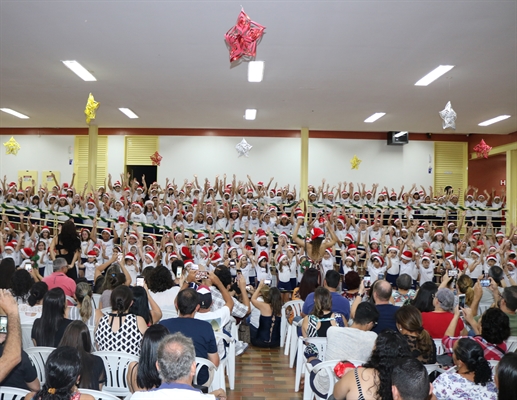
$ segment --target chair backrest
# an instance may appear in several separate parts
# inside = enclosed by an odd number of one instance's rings
[[[94,304],[95,308],[98,308],[100,302],[101,294],[93,293],[92,296],[92,300]]]
[[[107,315],[111,313],[112,312],[112,308],[110,307],[104,307],[106,308],[102,308],[101,311],[104,315]]]
[[[338,380],[334,372],[334,368],[340,360],[331,360],[317,364],[312,370],[315,376],[315,380],[317,380],[320,386],[324,387],[325,394],[329,395],[333,393],[334,387]],[[309,382],[304,383],[309,385]]]
[[[517,336],[510,336],[507,340],[506,342],[507,346],[507,352],[513,352],[517,351]]]
[[[66,296],[67,301],[70,303],[71,303],[71,305],[75,306],[77,305],[77,301],[72,297],[70,296]]]
[[[499,360],[488,360],[488,362],[490,365],[492,372],[492,378],[493,376],[494,378],[497,367],[498,363],[499,365]]]
[[[292,313],[296,316],[300,316],[304,302],[303,300],[294,300],[287,302],[283,305],[282,310],[282,318],[286,318],[286,314],[288,309],[290,308]]]
[[[130,392],[126,378],[129,365],[133,361],[138,362],[139,358],[137,356],[121,352],[103,351],[98,351],[91,354],[99,356],[103,361],[106,373],[106,382],[102,390],[118,397],[127,396]]]
[[[90,395],[96,400],[120,400],[118,397],[106,392],[99,391],[95,390],[85,389],[79,389],[80,394],[86,394]]]
[[[25,350],[26,354],[27,353],[35,368],[41,385],[45,384],[46,378],[45,369],[45,365],[49,355],[56,349],[52,347],[33,347]]]
[[[303,339],[305,342],[314,344],[317,347],[318,351],[318,359],[323,360],[325,359],[325,355],[327,344],[327,338],[325,337],[314,337],[310,338],[305,338]]]
[[[434,342],[436,347],[436,355],[443,355],[445,352],[445,350],[442,343],[442,339],[433,339]]]
[[[427,371],[427,372],[429,376],[432,372],[437,371],[441,373],[443,373],[445,372],[439,364],[426,364],[424,365]]]
[[[31,393],[29,391],[17,388],[5,386],[0,386],[0,400],[23,400],[25,396],[29,393]]]
[[[194,385],[198,385],[197,379],[200,371],[205,365],[208,369],[209,378],[208,378],[207,382],[203,383],[203,386],[210,387],[211,386],[214,379],[216,369],[217,369],[213,363],[207,359],[206,359],[198,357],[195,358],[196,362],[196,372],[193,381]]]
[[[26,350],[32,347],[34,347],[34,343],[31,338],[33,323],[23,323],[22,325],[21,323],[22,337],[22,345],[24,350]]]

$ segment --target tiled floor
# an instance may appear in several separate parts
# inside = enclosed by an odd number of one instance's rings
[[[297,400],[302,399],[302,389],[299,393],[294,392],[295,370],[289,368],[288,357],[283,354],[283,348],[279,349],[263,349],[255,348],[250,345],[246,352],[237,358],[236,363],[236,382],[234,391],[227,390],[228,400],[257,400],[276,399]]]

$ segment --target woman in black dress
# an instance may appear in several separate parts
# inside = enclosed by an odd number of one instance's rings
[[[60,233],[56,236],[53,239],[50,246],[50,250],[52,259],[59,258],[64,258],[68,265],[67,276],[75,280],[78,278],[75,262],[79,259],[81,247],[81,243],[77,232],[75,224],[71,218],[63,224]]]

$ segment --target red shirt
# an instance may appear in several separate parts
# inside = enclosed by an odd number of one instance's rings
[[[74,280],[70,278],[65,274],[61,272],[55,272],[50,275],[42,279],[47,285],[49,290],[58,287],[62,288],[66,296],[74,297],[75,292],[76,288],[76,284]]]
[[[433,339],[442,339],[445,335],[445,333],[450,323],[454,316],[454,314],[449,312],[422,312],[423,328],[427,330]],[[459,318],[454,335],[455,336],[460,336],[460,332],[464,329],[463,321]]]

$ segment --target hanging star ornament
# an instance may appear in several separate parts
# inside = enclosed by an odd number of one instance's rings
[[[443,120],[443,129],[451,128],[455,130],[455,123],[457,115],[455,111],[452,108],[450,100],[446,105],[444,110],[440,111],[439,114],[440,116]]]
[[[18,142],[13,138],[15,137],[12,137],[6,142],[2,144],[6,147],[6,154],[10,154],[17,155],[17,154],[21,147]]]
[[[235,147],[239,155],[237,156],[240,157],[242,156],[249,157],[249,153],[253,146],[251,145],[243,138],[241,142],[238,144]]]
[[[354,156],[350,161],[351,165],[351,169],[354,169],[358,170],[359,168],[359,166],[362,160],[360,160],[355,154]]]
[[[257,44],[260,40],[264,32],[265,27],[251,20],[242,8],[235,25],[225,34],[225,40],[230,52],[230,62],[232,63],[239,60],[249,61],[254,59],[256,55],[256,50]]]
[[[156,151],[152,156],[151,154],[150,158],[152,162],[152,165],[160,166],[161,161],[163,157]]]
[[[474,146],[473,150],[477,153],[477,157],[480,158],[488,158],[489,152],[491,151],[492,147],[487,145],[485,141],[481,139],[480,143],[475,146]]]
[[[92,94],[90,92],[84,112],[86,116],[86,124],[90,124],[91,120],[92,120],[96,118],[96,111],[101,103],[97,102],[96,102]]]

